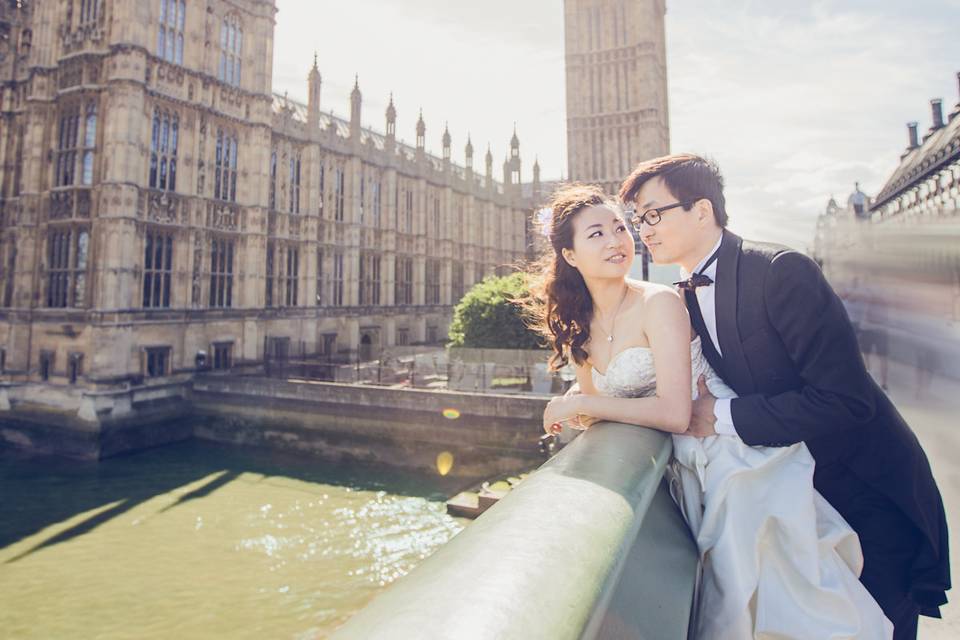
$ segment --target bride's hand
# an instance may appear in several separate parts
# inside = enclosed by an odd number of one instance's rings
[[[716,435],[715,425],[716,421],[714,410],[716,399],[708,389],[704,376],[702,374],[698,380],[698,396],[693,402],[692,407],[691,422],[685,434],[701,438]]]
[[[561,430],[555,426],[566,424],[572,428],[579,429],[585,429],[592,425],[595,420],[586,416],[580,416],[580,406],[582,398],[578,395],[553,397],[548,403],[543,416],[543,428],[546,433],[555,434]]]
[[[572,427],[577,429],[584,430],[588,429],[598,422],[600,422],[598,418],[593,417],[581,414],[578,414],[577,418],[574,424],[571,425]]]

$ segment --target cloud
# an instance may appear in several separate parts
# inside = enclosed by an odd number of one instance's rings
[[[904,122],[925,117],[927,94],[954,77],[949,60],[957,60],[960,47],[953,41],[943,9],[925,14],[913,6],[909,15],[893,4],[824,1],[808,5],[712,2],[671,5],[668,26],[668,59],[671,87],[672,147],[705,151],[718,159],[726,175],[734,230],[762,232],[768,238],[801,247],[811,241],[815,220],[831,193],[844,200],[858,180],[866,191],[875,193],[895,167],[906,140]]]
[[[917,0],[909,4],[885,0],[820,0],[810,3],[773,3],[756,0],[705,0],[667,5],[668,76],[672,149],[706,153],[717,159],[726,175],[733,230],[761,239],[774,240],[801,247],[811,242],[815,220],[832,193],[843,201],[857,180],[868,193],[876,193],[896,166],[906,142],[905,122],[917,120],[929,126],[929,98],[943,96],[948,110],[957,98],[955,73],[960,67],[960,42],[954,28],[960,21],[960,0]],[[527,181],[535,154],[546,180],[566,174],[563,4],[560,0],[490,1],[482,3],[454,3],[435,0],[361,0],[339,5],[278,0],[273,86],[303,100],[306,94],[306,74],[317,49],[323,78],[323,109],[347,114],[354,73],[359,73],[365,125],[382,130],[389,92],[394,91],[400,137],[410,140],[421,105],[427,125],[427,148],[438,153],[444,122],[449,121],[456,161],[460,161],[469,130],[479,162],[490,141],[497,175],[516,121]]]
[[[362,0],[332,9],[313,3],[279,0],[275,41],[274,86],[303,101],[306,95],[306,75],[316,49],[323,81],[321,107],[342,116],[349,113],[349,94],[353,86],[354,73],[358,73],[363,99],[362,124],[382,131],[385,126],[385,111],[391,91],[398,111],[397,136],[412,142],[420,107],[427,126],[427,149],[438,155],[445,121],[450,123],[454,161],[462,164],[468,132],[475,147],[475,159],[481,166],[487,143],[491,143],[497,177],[516,122],[524,165],[522,179],[530,180],[534,155],[539,158],[544,178],[559,177],[566,169],[562,5],[558,2],[519,3],[519,7],[502,0],[478,4],[442,3],[431,0],[412,0],[399,3],[376,0]]]

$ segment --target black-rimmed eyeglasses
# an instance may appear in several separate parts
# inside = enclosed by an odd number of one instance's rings
[[[641,214],[637,214],[635,210],[629,211],[631,223],[638,228],[644,223],[651,226],[655,225],[659,223],[664,212],[679,207],[687,207],[697,202],[699,198],[681,202],[677,202],[660,207],[648,209]]]

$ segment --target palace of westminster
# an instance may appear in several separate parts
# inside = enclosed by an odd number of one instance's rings
[[[425,152],[426,125],[420,117],[414,147],[397,140],[395,105],[389,100],[383,133],[362,125],[359,82],[352,89],[349,120],[337,118],[321,105],[321,79],[316,59],[308,75],[306,105],[272,91],[273,41],[277,10],[273,0],[3,0],[0,10],[0,343],[0,381],[105,389],[141,380],[191,374],[199,365],[221,370],[286,357],[370,358],[396,345],[443,344],[455,304],[469,287],[489,274],[506,272],[527,256],[534,233],[528,219],[544,195],[535,163],[532,183],[522,184],[519,142],[515,130],[501,178],[496,180],[489,148],[482,168],[474,169],[474,148],[468,139],[461,166],[452,159],[449,131],[443,131],[441,158]],[[632,162],[667,151],[663,0],[566,0],[567,70],[571,177],[600,183],[626,174]],[[639,62],[654,61],[654,79],[627,85]],[[615,80],[609,96],[583,97]]]

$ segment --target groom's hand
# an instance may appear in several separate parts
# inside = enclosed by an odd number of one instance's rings
[[[697,399],[693,401],[691,420],[689,427],[686,434],[701,438],[709,436],[716,435],[715,426],[716,418],[714,412],[714,407],[716,399],[710,392],[706,385],[704,376],[702,374],[698,380],[698,395]]]

